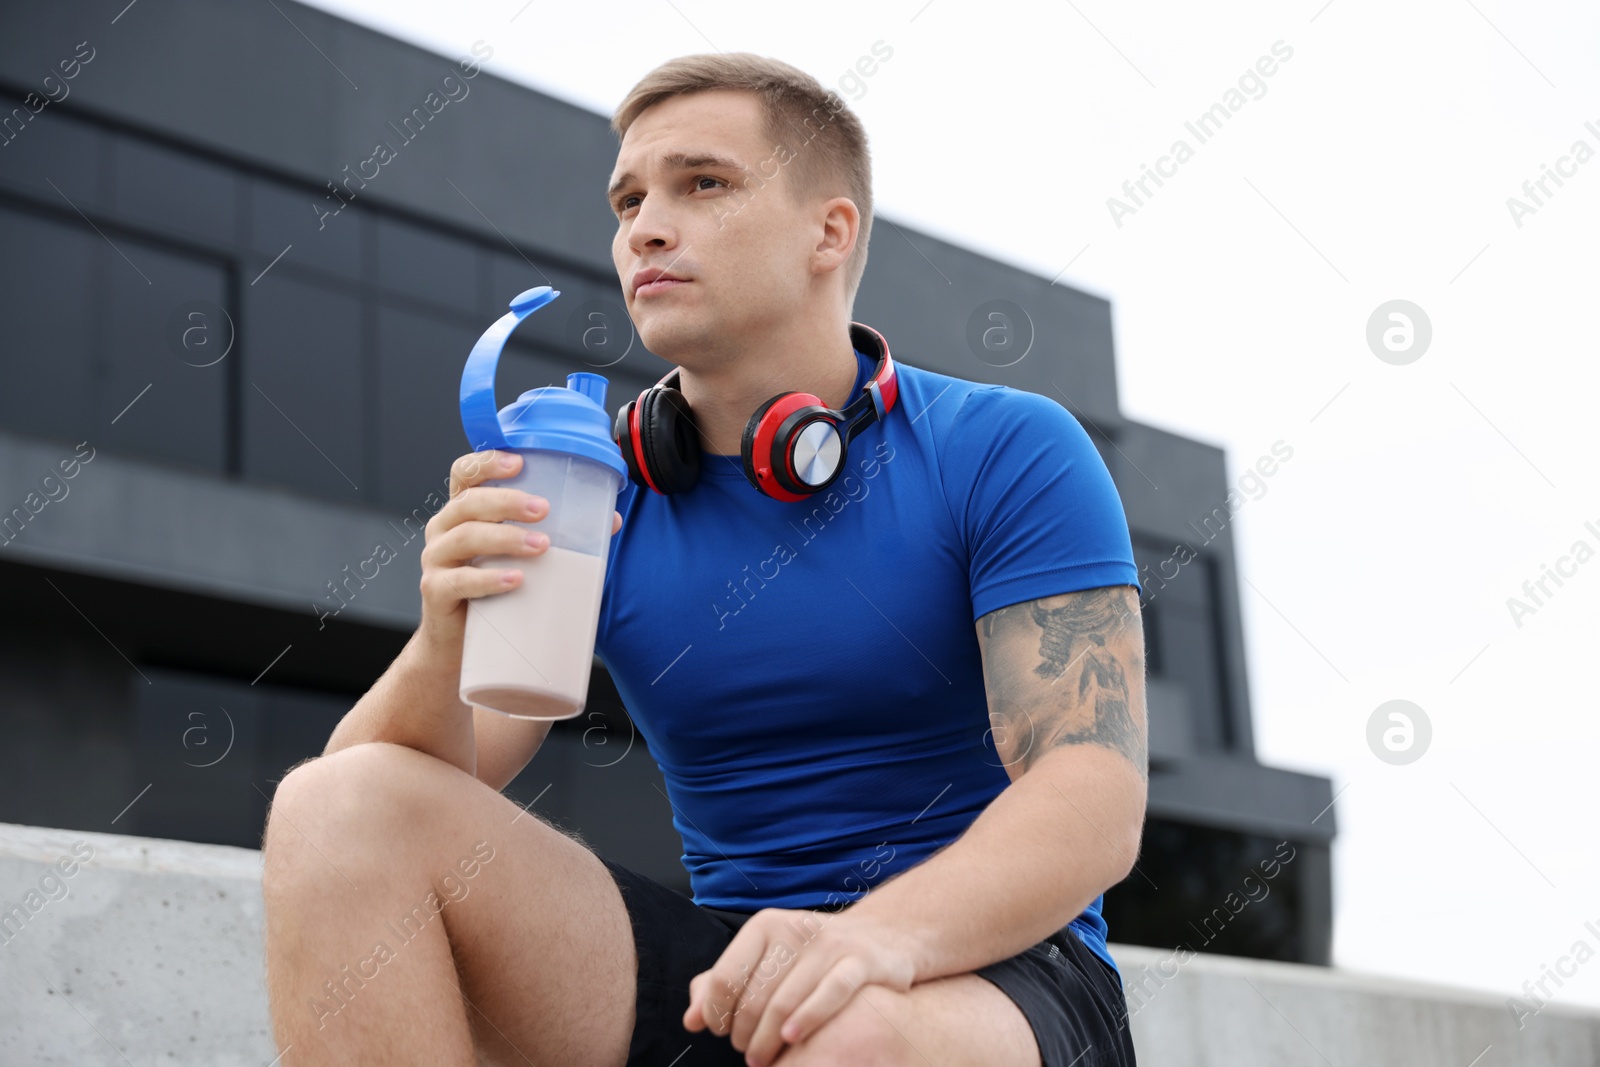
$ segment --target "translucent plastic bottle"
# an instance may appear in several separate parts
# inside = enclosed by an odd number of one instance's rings
[[[494,377],[500,353],[511,332],[527,315],[560,295],[544,285],[521,294],[511,303],[511,312],[492,325],[474,346],[463,372],[460,397],[463,426],[473,450],[516,451],[524,460],[515,476],[481,483],[520,489],[549,501],[547,516],[536,522],[505,521],[549,535],[549,548],[535,556],[479,556],[473,565],[496,569],[517,568],[523,572],[523,581],[511,590],[468,599],[459,695],[461,701],[529,720],[569,719],[583,712],[589,683],[615,503],[627,471],[605,410],[606,378],[586,371],[568,375],[566,387],[551,386],[530,390],[502,410],[494,408]]]

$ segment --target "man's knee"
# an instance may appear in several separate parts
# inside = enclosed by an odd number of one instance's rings
[[[867,985],[857,992],[844,1007],[807,1038],[783,1056],[782,1063],[787,1067],[792,1060],[796,1067],[855,1067],[859,1065],[898,1065],[922,1064],[926,1062],[913,1043],[916,1035],[907,1033],[910,1028],[909,995],[877,985]]]
[[[282,816],[292,819],[297,808],[317,809],[327,801],[329,793],[343,783],[350,785],[374,763],[390,758],[400,746],[383,743],[366,743],[348,747],[331,754],[305,758],[291,766],[280,779],[272,795],[268,814],[269,824],[274,816]]]
[[[433,772],[445,766],[439,761],[407,746],[384,742],[366,742],[298,762],[284,774],[271,798],[263,836],[264,861],[270,863],[276,847],[296,839],[304,844],[307,834],[317,837],[317,847],[338,847],[345,832],[364,838],[383,833],[385,822],[421,819],[429,808],[437,810],[440,793],[449,789]],[[434,792],[428,804],[418,794],[431,788]]]

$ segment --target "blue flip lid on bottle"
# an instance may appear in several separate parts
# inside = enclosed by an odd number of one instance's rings
[[[502,449],[558,451],[603,463],[625,480],[628,473],[605,409],[606,377],[590,372],[569,373],[566,386],[547,386],[529,390],[504,409],[495,408],[494,383],[499,357],[510,335],[523,319],[561,294],[547,285],[524,291],[510,302],[511,311],[492,324],[474,345],[463,371],[460,390],[461,421],[470,445],[475,451]]]

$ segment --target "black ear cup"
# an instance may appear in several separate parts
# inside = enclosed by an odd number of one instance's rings
[[[649,468],[649,476],[659,491],[666,494],[684,492],[694,487],[698,480],[700,471],[700,451],[697,427],[687,402],[679,390],[669,387],[657,387],[646,391],[639,402],[640,449]]]

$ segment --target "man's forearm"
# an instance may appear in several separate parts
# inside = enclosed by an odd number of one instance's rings
[[[882,923],[899,932],[915,957],[917,982],[973,970],[1021,952],[1075,919],[1098,895],[1124,877],[1134,862],[1145,804],[1145,787],[1126,760],[1102,748],[1080,747],[1057,751],[1004,789],[959,838],[922,863],[880,885],[846,911]]]
[[[476,775],[476,747],[472,708],[459,700],[460,647],[433,641],[420,627],[382,676],[338,723],[324,751],[324,756],[358,743],[377,741],[396,743],[422,751]]]

